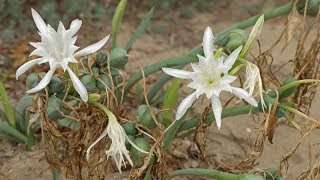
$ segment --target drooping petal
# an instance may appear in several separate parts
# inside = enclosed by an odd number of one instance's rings
[[[38,58],[38,59],[31,60],[27,62],[18,68],[16,72],[16,78],[18,81],[18,77],[29,69],[36,64],[40,63],[38,62],[42,60],[42,58]]]
[[[221,126],[221,122],[222,106],[220,100],[218,96],[213,95],[211,98],[211,102],[212,108],[215,118],[215,120],[218,128],[219,130]]]
[[[45,23],[41,17],[35,10],[31,8],[32,14],[32,16],[37,27],[41,34],[42,33],[46,33],[46,31],[47,27]]]
[[[178,107],[177,110],[176,116],[176,120],[177,120],[181,119],[184,114],[185,114],[188,109],[189,108],[190,108],[196,99],[196,94],[195,92],[191,94],[184,99],[182,101]]]
[[[94,44],[90,45],[83,49],[79,51],[74,54],[74,57],[77,57],[91,54],[99,50],[108,40],[110,35],[109,35],[106,37]]]
[[[107,127],[98,138],[98,139],[93,142],[86,151],[86,159],[89,160],[90,154],[91,149],[102,139],[108,134],[108,127]]]
[[[249,94],[248,92],[241,88],[233,87],[232,88],[232,92],[233,94],[241,99],[243,99],[253,106],[257,107],[258,105],[257,101],[250,95]]]
[[[178,78],[187,79],[191,79],[192,72],[187,71],[183,70],[176,69],[170,68],[162,68],[163,71],[167,74]]]
[[[213,50],[213,46],[214,38],[212,30],[210,27],[207,27],[205,30],[203,38],[203,49],[205,57],[208,58],[211,56],[212,56]]]
[[[49,83],[54,73],[57,68],[58,67],[53,67],[55,68],[50,69],[38,84],[37,86],[27,91],[27,93],[33,93],[41,90],[46,87]]]
[[[224,66],[230,67],[230,69],[235,62],[238,56],[242,49],[242,46],[239,46],[238,48],[231,53],[225,61],[224,64]]]
[[[72,81],[73,85],[75,89],[78,93],[83,101],[86,102],[88,101],[88,95],[87,91],[85,87],[79,79],[68,66],[67,70]]]
[[[77,33],[80,28],[82,24],[82,21],[78,19],[76,19],[72,21],[70,26],[71,36],[73,36]]]

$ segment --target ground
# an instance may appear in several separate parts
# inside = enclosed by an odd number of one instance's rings
[[[222,3],[217,7],[213,7],[212,12],[197,12],[191,19],[176,18],[174,22],[165,22],[167,33],[158,33],[151,31],[143,34],[133,47],[130,55],[135,57],[144,66],[151,64],[158,61],[169,57],[181,55],[189,51],[193,47],[201,43],[203,30],[208,26],[212,27],[215,33],[231,25],[250,16],[239,8],[243,6],[238,2],[229,6]],[[222,127],[219,131],[214,124],[208,129],[206,134],[207,140],[206,152],[207,156],[206,162],[202,161],[196,157],[191,157],[190,149],[186,149],[178,148],[172,151],[173,157],[184,159],[185,163],[179,167],[203,167],[220,168],[224,165],[234,165],[249,152],[248,140],[249,132],[255,128],[259,124],[247,115],[223,119]],[[36,145],[32,151],[27,151],[23,145],[18,145],[6,140],[1,140],[0,153],[0,173],[11,179],[17,180],[21,179],[26,180],[51,179],[51,171],[46,161],[44,152],[41,147],[41,141]],[[278,168],[279,162],[283,155],[291,151],[299,141],[300,135],[295,129],[287,125],[284,120],[280,120],[278,127],[275,133],[273,144],[266,142],[262,156],[254,165],[255,169]],[[308,166],[309,161],[308,152],[308,144],[319,143],[320,134],[319,131],[313,131],[309,136],[289,162],[291,163],[288,173],[288,179],[296,179]],[[284,27],[285,17],[280,17],[266,22],[259,38],[263,50],[267,49],[278,38]],[[85,27],[80,31],[79,38],[80,45],[84,45],[99,39],[110,32],[110,27],[100,24],[91,22],[90,26],[94,26],[99,31],[93,32],[88,32],[89,27]],[[294,37],[292,42],[286,50],[282,53],[277,49],[274,57],[276,62],[273,68],[278,69],[281,65],[290,61],[293,57],[297,41]],[[118,38],[120,46],[125,44],[136,26],[138,22],[129,20],[125,17]],[[175,143],[175,145],[184,144],[182,147],[186,147],[191,148],[191,152],[198,154],[194,144],[189,140],[193,138],[185,138],[181,141]],[[283,78],[292,72],[292,68],[289,64],[276,73],[279,77]],[[207,106],[209,102],[205,101],[197,101],[197,108],[193,109],[193,114],[198,114],[202,112],[203,108]],[[317,96],[310,115],[316,118],[320,116],[320,112],[316,109],[320,105]],[[130,74],[135,72],[137,65],[130,62],[126,68]],[[118,174],[112,175],[112,179],[123,179],[125,176]],[[270,9],[279,4],[272,4],[265,7],[264,10]],[[316,147],[315,158],[320,156],[319,147]],[[186,95],[185,90],[188,88],[184,87],[181,93],[183,97]],[[16,59],[22,63],[25,59]],[[110,42],[106,49],[110,48]],[[82,23],[86,26],[86,22]]]

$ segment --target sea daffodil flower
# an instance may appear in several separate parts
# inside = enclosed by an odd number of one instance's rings
[[[248,91],[249,95],[253,95],[256,84],[257,84],[258,88],[258,92],[261,100],[262,109],[268,108],[267,107],[264,101],[263,96],[263,92],[264,92],[263,88],[262,81],[259,68],[254,64],[248,61],[246,63],[246,68],[245,81],[243,85],[245,90]]]
[[[231,76],[227,73],[232,67],[242,49],[242,45],[234,51],[227,57],[222,56],[217,59],[214,58],[213,53],[213,47],[214,37],[211,28],[207,27],[204,34],[203,39],[203,49],[205,57],[198,55],[199,60],[199,64],[191,64],[193,72],[183,70],[168,68],[163,68],[163,71],[167,74],[175,77],[192,80],[192,82],[186,86],[196,90],[184,99],[180,104],[177,109],[176,120],[180,119],[192,105],[196,99],[198,99],[200,95],[205,94],[207,98],[211,100],[212,109],[214,113],[215,118],[218,129],[220,129],[221,125],[221,119],[222,107],[221,102],[219,97],[221,92],[224,91],[230,92],[241,99],[243,99],[253,106],[257,106],[258,105],[256,101],[248,92],[243,89],[236,87],[231,86],[230,84],[237,79],[236,76]]]
[[[112,156],[114,160],[119,171],[120,173],[121,171],[122,163],[125,164],[125,160],[124,158],[125,156],[132,167],[134,165],[133,164],[130,157],[129,152],[126,148],[125,144],[126,138],[130,141],[124,129],[118,122],[114,114],[106,108],[102,107],[103,111],[108,115],[108,124],[106,128],[98,138],[97,140],[92,143],[89,147],[86,152],[86,159],[89,160],[90,152],[93,147],[102,139],[106,136],[108,135],[112,142],[109,148],[106,152],[108,159],[111,155]]]
[[[59,22],[59,26],[56,32],[50,25],[46,25],[44,21],[38,13],[33,9],[31,9],[33,19],[39,31],[39,34],[41,38],[41,42],[30,42],[31,45],[36,48],[29,56],[35,55],[40,57],[27,62],[17,69],[16,74],[16,78],[17,78],[33,66],[37,64],[49,63],[50,69],[43,78],[38,84],[37,86],[27,91],[27,93],[33,93],[39,91],[47,86],[55,72],[57,68],[62,68],[65,72],[67,69],[72,82],[75,89],[79,94],[82,100],[86,102],[88,100],[88,96],[87,91],[85,87],[78,78],[68,65],[70,63],[75,63],[79,62],[74,58],[78,57],[91,54],[95,52],[101,48],[108,40],[110,36],[107,36],[101,40],[96,43],[89,46],[81,50],[76,52],[79,47],[74,45],[77,39],[75,35],[78,31],[82,25],[82,21],[78,19],[72,21],[69,29],[65,28],[62,22]]]

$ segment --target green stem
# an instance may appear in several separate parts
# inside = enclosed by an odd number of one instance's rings
[[[221,117],[224,118],[240,115],[247,114],[251,112],[253,113],[262,111],[261,110],[261,109],[257,107],[253,107],[250,105],[243,105],[245,106],[231,108],[223,110],[222,113]],[[194,117],[194,118],[184,121],[179,129],[179,132],[192,128],[197,126],[199,119],[199,117]],[[215,120],[214,114],[213,113],[209,113],[206,117],[205,119],[205,123],[207,123]]]
[[[209,178],[213,178],[219,180],[244,180],[248,179],[253,180],[262,180],[264,179],[262,176],[253,174],[246,173],[244,174],[234,174],[220,171],[214,170],[205,169],[195,168],[191,168],[187,169],[184,169],[175,171],[170,173],[169,176],[172,177],[184,175],[192,175],[205,177]]]
[[[104,113],[108,116],[109,120],[116,120],[116,118],[114,114],[107,108],[102,104],[99,102],[95,100],[90,100],[90,98],[88,102],[92,104],[97,107],[103,111],[104,111]]]
[[[145,76],[147,76],[156,72],[162,69],[162,67],[171,67],[181,65],[185,65],[195,61],[197,61],[197,54],[202,54],[203,52],[201,47],[197,47],[195,48],[185,55],[175,57],[164,60],[162,60],[158,63],[153,64],[148,66],[144,68],[144,72]],[[252,17],[239,23],[233,25],[229,27],[221,32],[217,33],[217,38],[214,43],[217,44],[221,44],[224,38],[225,34],[226,34],[231,30],[236,28],[243,29],[244,29],[251,26],[255,24],[256,20],[261,16],[261,14]],[[286,14],[290,12],[292,7],[292,2],[272,10],[265,13],[264,14],[265,21],[282,15]],[[125,94],[129,91],[132,86],[142,78],[142,72],[137,72],[130,78],[125,88]]]

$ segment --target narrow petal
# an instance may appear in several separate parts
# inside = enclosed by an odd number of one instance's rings
[[[220,79],[223,81],[229,84],[236,80],[238,78],[235,76],[225,75]]]
[[[232,92],[233,94],[241,99],[243,99],[253,106],[257,107],[258,105],[258,104],[255,99],[251,96],[250,96],[248,92],[241,88],[233,87],[232,88]]]
[[[90,154],[91,149],[103,138],[108,134],[108,126],[107,126],[100,136],[99,136],[97,140],[92,143],[86,151],[86,159],[89,160]]]
[[[38,59],[31,60],[27,62],[18,68],[16,72],[16,78],[18,81],[18,77],[29,69],[40,61],[42,60],[42,58],[38,58]]]
[[[187,79],[191,79],[192,72],[187,71],[183,70],[168,68],[162,68],[163,71],[167,74],[178,78]]]
[[[62,22],[60,20],[59,23],[58,27],[57,32],[61,32],[60,33],[66,30]]]
[[[73,36],[77,33],[80,28],[82,24],[82,21],[78,19],[76,19],[72,21],[70,26],[71,36]]]
[[[49,83],[57,67],[53,67],[55,68],[50,69],[42,79],[37,86],[27,91],[27,93],[33,93],[41,90],[46,87]]]
[[[239,46],[238,48],[231,53],[225,61],[224,64],[224,66],[227,66],[231,68],[232,66],[235,62],[238,56],[242,49],[242,46]]]
[[[109,35],[106,37],[94,44],[90,45],[83,49],[79,51],[74,54],[74,57],[77,57],[91,54],[99,50],[108,40],[110,35]]]
[[[205,94],[206,89],[205,89],[200,86],[196,89],[196,96],[197,100],[204,92]]]
[[[46,33],[46,31],[47,27],[45,23],[41,17],[35,10],[31,8],[32,14],[32,16],[37,27],[41,34],[42,33]]]
[[[218,96],[213,95],[211,98],[211,102],[212,108],[215,118],[215,120],[218,128],[219,130],[221,126],[221,122],[222,106],[220,100]]]
[[[67,69],[67,70],[72,81],[73,85],[75,89],[78,93],[83,101],[86,102],[88,101],[88,95],[87,91],[85,87],[79,79],[68,66]]]
[[[185,114],[188,109],[189,108],[190,108],[196,99],[196,94],[195,92],[191,94],[184,99],[182,101],[177,109],[176,117],[176,121],[177,120],[181,119],[184,114]]]
[[[207,27],[205,30],[203,38],[203,49],[205,57],[209,58],[211,54],[212,56],[214,38],[212,30],[210,27]]]

